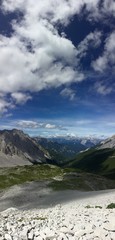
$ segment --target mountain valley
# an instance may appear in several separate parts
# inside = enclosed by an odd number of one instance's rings
[[[55,137],[49,138],[35,137],[34,140],[36,140],[38,144],[39,144],[45,148],[50,154],[55,163],[59,165],[63,164],[65,162],[69,161],[73,158],[79,153],[95,146],[101,142],[101,139],[86,137],[81,138],[79,137]]]
[[[26,182],[37,181],[49,181],[49,186],[55,190],[73,189],[90,190],[98,190],[111,188],[115,188],[115,158],[114,137],[111,138],[111,144],[109,144],[109,139],[104,141],[99,144],[100,140],[94,139],[57,139],[33,138],[19,130],[15,129],[11,130],[6,130],[0,131],[0,187],[1,189],[9,187],[18,184],[22,184]]]

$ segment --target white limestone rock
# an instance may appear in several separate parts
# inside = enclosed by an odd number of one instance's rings
[[[5,234],[5,240],[12,240],[12,238],[10,234]]]

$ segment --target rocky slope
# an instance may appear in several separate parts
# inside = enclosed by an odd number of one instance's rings
[[[115,195],[115,191],[107,191],[105,192],[97,192],[94,196],[90,196],[84,194],[83,198],[77,198],[77,191],[76,194],[76,199],[69,202],[67,202],[43,209],[36,209],[32,210],[20,211],[18,209],[12,208],[6,210],[0,213],[1,224],[0,227],[0,239],[3,240],[50,240],[110,240],[114,240],[115,234],[115,223],[114,219],[115,215],[115,209],[107,209],[108,204],[114,203]]]
[[[115,135],[113,135],[113,136],[109,138],[102,142],[101,141],[101,145],[97,148],[99,149],[101,149],[110,148],[115,149]]]
[[[22,133],[24,132],[16,129],[12,129],[14,130],[6,130],[0,131],[0,167],[8,166],[23,165],[29,165],[33,163],[47,162],[46,161],[46,159],[50,158],[50,157],[47,151],[45,150],[38,144],[26,134]]]

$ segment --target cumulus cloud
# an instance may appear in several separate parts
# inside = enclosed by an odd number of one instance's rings
[[[85,77],[81,70],[80,72],[79,60],[86,55],[90,42],[95,47],[99,46],[101,39],[101,33],[97,31],[88,35],[76,49],[73,43],[62,33],[58,33],[58,24],[67,25],[75,14],[80,14],[84,6],[90,15],[97,17],[101,14],[101,15],[105,14],[108,4],[108,0],[103,1],[103,14],[99,7],[100,0],[84,0],[80,1],[72,0],[38,0],[35,2],[32,0],[27,0],[25,5],[25,0],[2,0],[1,5],[1,10],[5,13],[18,12],[22,13],[20,19],[12,21],[12,34],[10,37],[0,34],[0,88],[5,95],[10,93],[11,101],[15,100],[15,104],[26,103],[31,97],[31,92],[36,92],[53,87],[56,88],[62,85],[64,85],[83,81]],[[92,63],[94,70],[104,69],[106,64],[105,54],[101,57],[104,58]],[[70,92],[70,99],[74,98],[74,93]],[[114,2],[111,0],[112,5],[114,10]],[[111,62],[113,57],[111,52]],[[25,92],[29,92],[28,96]],[[4,108],[4,109],[8,108],[8,105]],[[109,40],[107,40],[107,41],[109,45]]]
[[[1,72],[0,88],[2,87],[4,92],[11,92],[24,90],[33,91],[39,91],[45,88],[53,87],[57,87],[65,83],[82,80],[84,75],[74,70],[73,64],[75,60],[76,53],[75,48],[71,41],[62,36],[59,35],[57,30],[49,20],[48,22],[49,11],[49,7],[51,3],[51,8],[54,15],[59,14],[58,9],[55,13],[55,6],[53,1],[47,1],[50,3],[46,5],[46,1],[40,1],[35,4],[32,0],[28,0],[26,6],[24,1],[16,1],[16,2],[9,0],[5,0],[7,1],[3,1],[3,5],[4,11],[14,11],[18,9],[24,13],[24,19],[20,22],[13,22],[12,25],[14,32],[14,34],[9,38],[2,35],[0,37],[0,49],[1,53],[0,64],[0,74]],[[60,6],[63,5],[60,1]],[[7,81],[7,84],[3,83]]]
[[[10,12],[19,11],[23,13],[23,18],[19,21],[13,21],[12,24],[13,32],[11,37],[7,37],[3,35],[0,35],[0,88],[6,95],[11,92],[11,97],[13,101],[17,104],[24,103],[30,99],[30,95],[26,96],[24,92],[38,92],[43,89],[54,87],[58,87],[64,84],[81,81],[84,79],[84,75],[79,70],[75,69],[75,61],[77,52],[74,46],[71,41],[64,36],[59,34],[55,24],[59,21],[63,22],[63,24],[66,24],[67,19],[73,15],[74,13],[79,12],[81,8],[81,4],[75,4],[75,1],[68,2],[64,0],[54,4],[54,1],[50,0],[46,2],[47,1],[41,0],[35,4],[32,0],[27,0],[26,5],[24,0],[20,1],[16,0],[15,3],[11,0],[3,0],[2,3],[2,10],[5,12]]]
[[[69,98],[70,100],[74,100],[76,95],[74,90],[73,90],[69,88],[64,88],[60,93],[61,96]]]
[[[100,1],[101,0],[84,0],[80,1],[72,0],[54,0],[47,0],[47,2],[44,0],[40,0],[36,1],[36,5],[32,0],[27,0],[25,5],[25,0],[16,0],[14,4],[14,1],[12,0],[3,0],[3,2],[2,6],[5,11],[9,11],[12,12],[18,10],[20,10],[26,12],[30,14],[30,12],[32,17],[32,13],[34,18],[37,16],[38,17],[43,17],[43,19],[48,19],[50,22],[55,23],[60,22],[64,24],[68,24],[68,22],[73,15],[78,14],[79,14],[84,6],[84,4],[88,12],[92,12],[96,14],[99,10],[99,6],[98,5]]]

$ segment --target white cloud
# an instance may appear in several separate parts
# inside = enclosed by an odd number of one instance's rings
[[[105,14],[109,14],[115,16],[115,1],[113,0],[104,0],[103,3],[103,11]]]
[[[93,65],[94,70],[101,72],[102,72],[108,68],[111,67],[115,68],[115,31],[113,31],[107,38],[105,42],[104,52],[103,52],[102,56],[100,56],[97,60],[92,62],[92,67]]]
[[[24,103],[32,97],[24,92],[38,92],[43,89],[54,87],[58,87],[64,84],[80,81],[83,81],[84,75],[78,71],[74,69],[74,65],[76,56],[76,50],[72,42],[65,37],[59,35],[57,29],[53,25],[52,21],[58,22],[57,16],[60,16],[60,20],[62,17],[61,8],[58,3],[57,5],[51,0],[46,3],[46,1],[40,1],[35,4],[32,0],[28,0],[26,4],[24,0],[20,1],[16,0],[15,3],[11,0],[4,0],[3,2],[2,9],[5,11],[11,11],[19,10],[23,12],[24,18],[18,22],[13,22],[12,25],[14,32],[11,37],[0,35],[0,88],[4,94],[4,95],[11,94],[11,102],[15,100],[15,104],[20,104]],[[4,103],[5,108],[1,107],[1,111],[6,111],[9,105]],[[49,22],[49,10],[52,12],[54,18],[53,20],[52,16]],[[64,1],[60,2],[60,6],[67,3]],[[59,6],[56,11],[55,6]],[[51,5],[51,8],[48,7]]]
[[[18,104],[23,104],[27,102],[29,100],[33,98],[30,96],[30,95],[19,92],[16,92],[11,94],[12,100],[13,98],[17,105]]]
[[[79,1],[73,0],[36,0],[36,3],[32,0],[26,0],[26,5],[24,0],[2,0],[1,10],[5,12],[11,12],[20,11],[24,17],[12,22],[13,33],[9,38],[0,34],[0,88],[5,95],[11,93],[11,101],[15,100],[15,104],[24,103],[31,98],[31,92],[38,92],[44,89],[53,87],[55,88],[60,86],[82,81],[84,80],[84,75],[80,70],[80,66],[79,66],[81,58],[86,55],[90,42],[95,47],[99,46],[101,39],[101,33],[97,31],[88,35],[79,45],[77,49],[75,47],[72,43],[63,33],[59,35],[58,28],[59,21],[63,25],[67,25],[75,14],[80,14],[84,5],[85,5],[87,10],[94,18],[100,16],[100,10],[98,5],[100,1],[98,0],[83,0]],[[97,70],[104,69],[106,65],[106,60],[104,66],[105,53],[100,61],[98,58],[93,64],[94,69]],[[103,7],[103,14],[107,11],[108,1],[105,0]],[[108,53],[110,48],[109,45],[113,44],[113,40],[107,40],[108,44]],[[70,92],[70,99],[74,98],[74,93]],[[114,60],[111,50],[111,61]],[[111,0],[112,5],[114,10],[113,0]],[[26,95],[26,92],[30,92],[30,95]],[[8,108],[8,106],[4,108]]]
[[[113,0],[102,0],[104,1],[98,0],[100,1],[92,0],[89,0],[84,2],[87,2],[86,7],[86,8],[88,12],[89,13],[87,17],[89,21],[95,20],[96,21],[100,20],[101,22],[103,19],[103,23],[105,23],[109,25],[111,23],[107,20],[108,16],[110,18],[115,16],[115,1]]]
[[[48,19],[50,22],[54,23],[56,22],[57,23],[58,21],[64,24],[67,24],[69,20],[69,18],[75,14],[79,14],[82,9],[83,6],[86,5],[86,9],[91,12],[95,13],[99,11],[98,6],[99,0],[83,0],[79,1],[73,0],[49,0],[37,0],[35,5],[35,2],[31,0],[27,0],[25,5],[25,0],[16,0],[14,4],[14,1],[12,0],[3,0],[3,8],[7,11],[23,10],[23,11],[28,13],[29,15],[33,16],[33,19],[41,17],[44,19]]]
[[[49,123],[45,123],[36,121],[26,120],[21,120],[16,123],[14,122],[13,124],[20,128],[24,129],[28,128],[26,129],[38,129],[40,128],[49,130],[53,129],[51,130],[55,129],[64,130],[64,129],[61,125],[57,125]]]
[[[89,33],[83,41],[81,41],[77,48],[77,56],[80,61],[81,59],[81,58],[86,56],[87,52],[89,49],[90,48],[95,48],[99,47],[100,43],[101,45],[101,41],[102,33],[99,31],[96,31]]]
[[[25,120],[21,120],[19,121],[18,121],[16,125],[19,127],[24,128],[30,128],[35,129],[33,128],[38,128],[39,126],[38,122],[34,121]]]
[[[53,129],[57,128],[56,125],[52,124],[49,124],[49,123],[45,125],[45,128],[48,129]]]
[[[103,72],[106,68],[108,61],[105,55],[101,56],[97,59],[97,60],[92,62],[92,67],[93,67],[95,71]]]
[[[0,113],[3,113],[7,111],[8,103],[4,100],[0,99]]]
[[[74,90],[73,90],[69,88],[64,88],[60,93],[60,95],[64,97],[68,97],[70,100],[74,100],[75,99],[75,95],[76,95]]]
[[[52,124],[50,123],[45,123],[47,124],[42,124],[42,126],[40,127],[47,129],[48,131],[48,129],[50,130],[53,129],[51,130],[55,129],[62,130],[66,130],[66,128],[61,125]]]
[[[13,102],[8,102],[8,101],[2,98],[0,98],[0,115],[7,113],[7,112],[9,108],[11,109],[15,106],[11,103]]]
[[[24,91],[35,92],[45,89],[53,87],[58,87],[64,84],[82,81],[85,76],[79,71],[75,70],[75,66],[76,50],[72,42],[65,37],[59,35],[57,29],[53,25],[52,21],[58,22],[57,15],[61,19],[63,14],[59,11],[64,8],[60,8],[63,4],[67,4],[66,0],[57,5],[51,0],[46,3],[46,1],[40,1],[35,4],[32,0],[28,0],[26,5],[24,1],[16,0],[14,5],[14,1],[10,0],[3,0],[3,11],[14,11],[18,9],[24,13],[24,18],[19,22],[13,22],[12,25],[14,32],[10,38],[2,35],[0,35],[0,88],[4,94],[11,93],[11,97],[16,100],[16,103],[22,103],[24,100],[26,103],[28,97],[24,96]],[[53,15],[55,20],[51,17],[49,22],[49,9]],[[70,11],[68,13],[70,16],[74,13]],[[58,6],[58,9],[56,10],[55,6]],[[51,8],[48,7],[51,5]],[[70,10],[72,6],[70,6]]]

